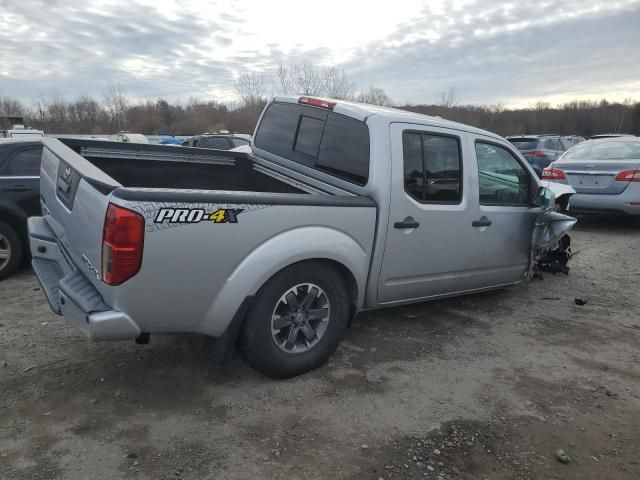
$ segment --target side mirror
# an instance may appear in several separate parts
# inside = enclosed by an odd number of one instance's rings
[[[555,205],[555,194],[549,189],[545,187],[539,187],[534,200],[534,203],[536,206],[548,208]]]

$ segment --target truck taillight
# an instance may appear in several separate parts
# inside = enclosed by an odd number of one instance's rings
[[[566,177],[563,171],[559,169],[550,167],[545,167],[542,172],[542,180],[565,180]]]
[[[103,231],[101,268],[103,281],[109,285],[120,285],[132,277],[139,271],[142,259],[144,236],[144,218],[136,212],[110,203],[107,210]]]
[[[313,106],[331,110],[335,107],[336,103],[335,102],[331,102],[321,99],[305,96],[299,97],[298,103],[301,104]]]
[[[640,182],[640,170],[628,170],[626,171],[620,171],[615,178],[616,181],[631,182]]]

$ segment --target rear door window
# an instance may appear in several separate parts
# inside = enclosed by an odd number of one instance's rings
[[[425,203],[457,203],[461,202],[462,186],[461,180],[462,160],[460,152],[460,141],[457,137],[414,132],[404,132],[403,137],[403,147],[405,191],[416,200]]]

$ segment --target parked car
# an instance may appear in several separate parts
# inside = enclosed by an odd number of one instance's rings
[[[629,137],[634,137],[634,135],[628,134],[611,133],[607,134],[598,134],[590,136],[589,139],[604,139],[608,138]]]
[[[162,145],[167,145],[182,146],[183,141],[174,135],[170,133],[159,133],[158,135],[160,140],[158,143]]]
[[[109,136],[109,140],[114,141],[128,143],[148,144],[150,143],[146,136],[141,134],[130,133],[125,131],[122,131],[117,134]]]
[[[617,213],[633,215],[640,215],[640,137],[625,136],[591,140],[580,143],[571,149],[557,161],[553,163],[543,171],[542,179],[571,185],[577,191],[571,198],[569,206],[571,212],[580,213]]]
[[[4,130],[0,130],[0,138],[12,138],[31,139],[35,140],[41,138],[39,137],[44,137],[44,132],[41,130],[30,128],[32,127],[25,128],[24,125],[14,125],[12,129]]]
[[[29,251],[27,228],[27,218],[36,215],[40,215],[39,187],[40,162],[42,154],[42,145],[40,141],[28,141],[22,140],[0,140],[0,279],[4,279],[13,273],[20,264]]]
[[[251,136],[244,134],[205,134],[195,136],[184,141],[181,145],[192,147],[217,149],[222,150],[229,150],[237,147],[249,145],[251,141]]]
[[[44,216],[29,219],[33,265],[53,310],[94,340],[136,339],[145,343],[150,333],[196,332],[217,337],[218,352],[225,352],[236,343],[251,366],[272,377],[283,378],[300,374],[322,365],[335,350],[355,314],[360,311],[494,289],[517,283],[528,277],[533,252],[556,241],[576,220],[551,210],[555,200],[511,144],[498,135],[450,121],[392,109],[310,97],[280,97],[266,105],[256,128],[252,154],[164,147],[164,156],[141,155],[149,146],[122,145],[120,154],[99,142],[46,139],[43,156],[41,190]]]
[[[563,154],[567,149],[571,148],[572,144],[567,138],[557,135],[529,135],[525,136],[509,136],[507,138],[520,152],[531,165],[535,172],[540,177],[543,169]]]
[[[582,142],[586,140],[584,137],[575,135],[571,135],[571,136],[562,137],[565,138],[570,144],[570,146],[572,146]]]

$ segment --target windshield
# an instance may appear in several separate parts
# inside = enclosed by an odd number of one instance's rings
[[[604,142],[582,143],[575,146],[564,155],[563,160],[621,160],[640,159],[640,141],[636,142],[606,141]]]
[[[535,150],[539,139],[523,138],[512,138],[508,140],[520,151],[531,150]]]

